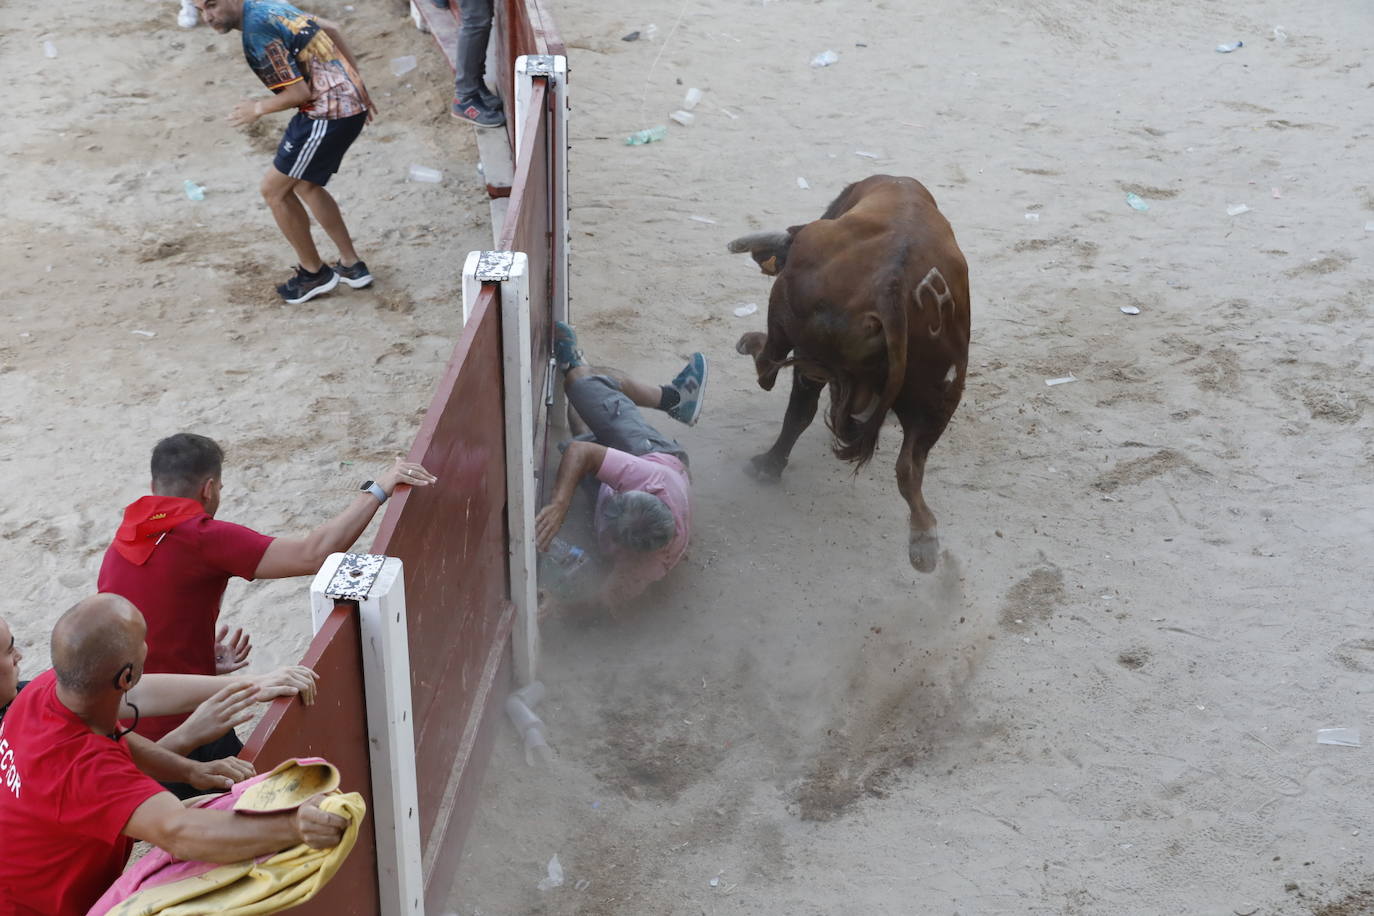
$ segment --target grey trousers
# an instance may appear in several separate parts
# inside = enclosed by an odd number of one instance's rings
[[[457,42],[455,92],[455,97],[460,100],[466,100],[477,94],[483,83],[487,48],[493,20],[493,0],[457,0],[461,25]]]
[[[670,454],[687,464],[687,454],[680,444],[663,436],[645,420],[639,408],[620,388],[615,379],[602,375],[589,375],[566,384],[565,389],[570,404],[590,429],[590,435],[584,437],[603,445],[638,456],[653,452]]]

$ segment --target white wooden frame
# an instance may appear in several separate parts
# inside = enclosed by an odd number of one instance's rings
[[[543,462],[534,453],[534,408],[532,390],[531,337],[528,256],[522,252],[470,252],[464,266],[463,291],[465,322],[484,284],[498,282],[501,313],[504,378],[508,524],[509,590],[516,612],[512,635],[515,678],[521,686],[537,679],[539,644],[537,589],[537,559],[534,541],[534,518],[538,507],[534,471]]]
[[[312,616],[316,633],[341,599],[358,602],[372,782],[372,819],[375,826],[378,881],[381,916],[424,916],[425,910],[408,640],[402,561],[396,558],[377,555],[332,553],[311,585]]]

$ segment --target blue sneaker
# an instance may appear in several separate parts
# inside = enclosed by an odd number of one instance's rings
[[[695,425],[703,408],[705,387],[708,378],[709,364],[704,354],[697,352],[692,355],[688,364],[673,380],[670,386],[679,393],[679,403],[666,411],[669,416],[689,426]]]
[[[554,341],[554,355],[558,368],[565,373],[571,369],[585,365],[582,352],[577,345],[577,336],[575,330],[569,325],[563,322],[555,322]]]

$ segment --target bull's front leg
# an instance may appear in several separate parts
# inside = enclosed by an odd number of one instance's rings
[[[745,468],[746,472],[756,480],[774,482],[778,480],[789,459],[790,453],[802,432],[810,425],[816,415],[820,394],[826,384],[807,377],[794,367],[793,372],[793,384],[779,437],[770,450],[752,458]]]
[[[922,492],[923,477],[928,451],[935,442],[920,419],[904,416],[899,412],[904,434],[903,442],[896,463],[896,473],[899,489],[910,507],[909,561],[916,570],[927,573],[935,571],[940,551],[936,519],[924,500]]]

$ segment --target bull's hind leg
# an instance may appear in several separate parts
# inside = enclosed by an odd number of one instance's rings
[[[817,411],[819,399],[824,383],[810,379],[794,367],[793,372],[793,384],[779,437],[770,450],[752,458],[745,469],[754,479],[764,481],[777,481],[788,462],[791,451],[802,432],[811,424]]]
[[[938,431],[932,435],[928,426],[920,416],[913,417],[899,412],[904,434],[903,442],[896,463],[896,473],[899,489],[910,508],[909,561],[917,571],[929,573],[935,569],[940,552],[936,518],[924,500],[922,492],[923,477],[927,455],[939,435]]]

